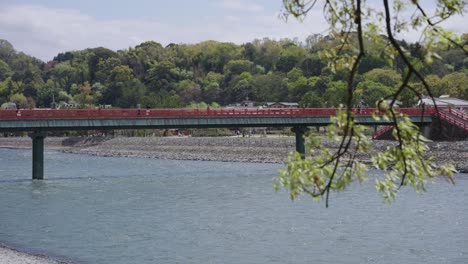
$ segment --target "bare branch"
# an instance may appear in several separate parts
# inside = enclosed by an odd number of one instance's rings
[[[355,21],[357,25],[358,35],[359,49],[359,53],[354,62],[348,80],[347,88],[348,92],[348,96],[346,106],[346,116],[347,120],[346,125],[344,129],[344,134],[337,153],[342,153],[342,154],[337,157],[334,169],[328,182],[326,189],[326,208],[329,204],[329,198],[330,188],[336,173],[340,158],[348,149],[353,135],[349,135],[349,129],[352,122],[352,112],[353,86],[354,80],[357,73],[357,70],[361,60],[365,54],[364,44],[363,39],[362,24],[361,15],[362,17],[361,6],[361,0],[357,0],[356,3]],[[349,137],[348,141],[345,145],[346,138]]]
[[[435,25],[444,21],[450,17],[453,13],[449,13],[449,15],[443,18],[439,21],[437,23],[433,23],[431,19],[429,18],[424,10],[416,0],[415,2],[415,6],[416,4],[417,8],[426,19],[426,22],[431,26],[434,31],[454,45],[464,51],[467,56],[468,54],[468,50],[467,50],[461,45],[452,39],[447,37],[443,34],[440,31]]]

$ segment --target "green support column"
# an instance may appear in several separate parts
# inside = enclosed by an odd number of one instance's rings
[[[305,140],[304,136],[306,132],[308,132],[309,129],[306,127],[293,127],[291,131],[295,133],[296,143],[296,151],[301,154],[303,160],[304,158],[305,160]]]
[[[44,177],[44,139],[46,136],[47,132],[45,131],[36,131],[30,134],[30,136],[33,140],[32,149],[32,179],[42,180]]]

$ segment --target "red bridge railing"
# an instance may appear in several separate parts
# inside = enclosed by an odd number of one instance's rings
[[[244,116],[248,117],[257,116],[288,116],[292,117],[299,116],[336,116],[337,108],[288,108],[276,109],[270,108],[266,109],[258,108],[245,108],[241,109],[231,108],[218,108],[212,109],[208,108],[206,109],[61,109],[57,110],[45,109],[35,109],[29,110],[25,109],[15,110],[0,110],[0,119],[88,119],[111,118],[137,118],[160,117],[171,117],[175,118],[188,117],[217,117]],[[397,111],[409,115],[431,115],[435,113],[435,109],[427,109],[423,110],[419,108],[401,108]],[[352,110],[355,116],[369,116],[376,112],[376,108],[355,108]]]
[[[377,139],[378,138],[389,131],[390,131],[395,127],[392,125],[388,125],[390,126],[385,126],[382,128],[376,131],[372,136],[373,139]]]
[[[468,131],[468,117],[462,113],[460,112],[449,111],[449,112],[440,111],[437,113],[439,117],[454,125],[459,127],[465,130],[466,131]]]
[[[448,113],[464,121],[468,122],[468,115],[461,111],[452,109],[453,108],[449,108],[448,111]]]

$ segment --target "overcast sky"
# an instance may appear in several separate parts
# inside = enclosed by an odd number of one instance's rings
[[[304,23],[292,19],[286,22],[278,17],[282,6],[282,0],[113,0],[0,0],[0,39],[5,39],[12,43],[16,49],[46,61],[50,60],[60,52],[101,46],[115,50],[132,47],[146,41],[153,40],[165,45],[172,43],[194,43],[207,40],[225,41],[240,44],[259,38],[267,37],[276,39],[297,37],[302,40],[310,34],[319,33],[326,33],[327,27],[324,21],[321,8],[315,8]],[[468,32],[468,24],[465,18],[459,16],[446,24],[449,28],[458,32]],[[420,37],[412,33],[404,37],[410,41],[415,41]],[[426,0],[430,7],[432,1]]]

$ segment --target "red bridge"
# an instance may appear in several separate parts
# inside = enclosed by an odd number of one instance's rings
[[[335,116],[338,109],[334,108],[268,108],[264,109],[260,108],[207,108],[205,109],[62,109],[58,110],[50,109],[34,109],[30,110],[26,109],[16,110],[0,110],[0,119],[61,119],[106,118],[122,118],[175,117],[216,117],[243,116],[247,117],[258,116],[267,116],[284,117],[289,116],[293,117],[302,116]],[[422,115],[433,115],[436,109],[425,109],[424,112],[419,108],[401,108],[397,111],[412,116]],[[374,108],[355,108],[351,110],[355,116],[370,116],[377,110]]]
[[[296,137],[296,149],[300,154],[305,154],[304,134],[309,126],[325,126],[331,123],[330,117],[336,115],[338,109],[322,108],[284,108],[280,109],[242,108],[218,108],[212,109],[205,109],[66,109],[62,110],[40,109],[28,110],[24,109],[16,110],[0,110],[0,131],[8,132],[15,131],[31,131],[30,135],[33,140],[33,179],[43,179],[43,143],[48,130],[99,130],[122,129],[151,129],[184,128],[246,127],[292,127]],[[437,115],[442,119],[468,132],[468,118],[464,113],[448,109],[437,112],[433,109],[407,108],[398,108],[399,112],[407,115],[413,123],[423,126],[432,123],[433,116]],[[388,126],[394,124],[389,120],[375,120],[372,116],[377,110],[373,108],[352,108],[354,123],[368,125],[381,125]],[[390,131],[389,126],[384,132]]]

